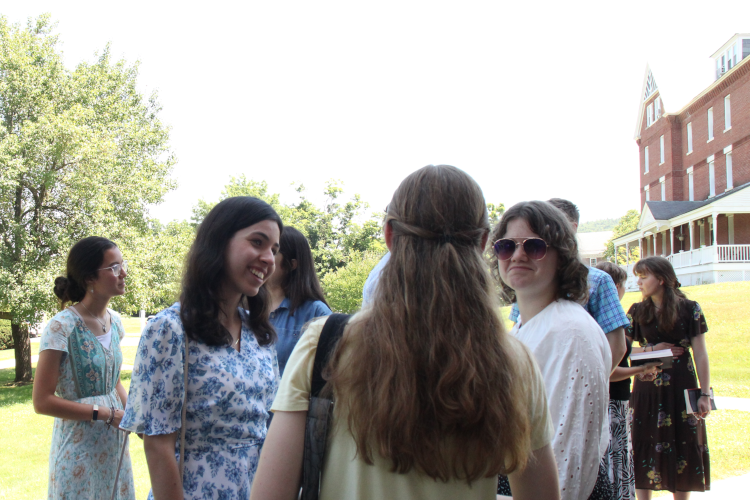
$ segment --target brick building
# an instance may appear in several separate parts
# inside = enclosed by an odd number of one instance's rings
[[[631,249],[638,247],[642,256],[661,255],[670,259],[683,285],[731,281],[750,280],[750,33],[733,35],[714,55],[715,81],[680,109],[672,112],[663,109],[662,96],[651,69],[647,66],[635,134],[640,153],[640,191],[642,210],[637,230],[614,239],[615,247],[624,247],[627,255],[629,276],[632,276]]]

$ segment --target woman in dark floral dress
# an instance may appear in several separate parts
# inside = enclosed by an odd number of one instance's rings
[[[662,257],[649,257],[639,261],[634,269],[643,298],[642,302],[633,304],[628,313],[632,323],[628,335],[634,340],[640,342],[641,347],[633,347],[633,353],[671,348],[674,356],[673,367],[654,374],[637,376],[631,398],[632,424],[636,493],[639,500],[650,500],[652,490],[667,490],[673,492],[675,499],[688,499],[691,491],[710,490],[709,457],[704,419],[710,411],[709,397],[701,397],[698,402],[699,414],[687,414],[683,391],[688,388],[697,388],[696,371],[700,381],[701,394],[709,393],[710,381],[709,364],[704,335],[708,328],[698,302],[691,301],[678,289],[679,285],[670,262]],[[692,348],[695,364],[690,354]]]

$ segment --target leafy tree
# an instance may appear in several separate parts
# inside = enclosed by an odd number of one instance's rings
[[[621,236],[636,230],[640,217],[639,211],[630,209],[625,215],[620,218],[618,223],[613,229],[613,236],[607,243],[607,247],[604,255],[607,260],[614,261],[614,247],[613,240]],[[618,251],[616,263],[622,265],[627,262],[627,257],[625,248],[619,247]],[[631,260],[637,260],[640,258],[639,253],[639,248],[630,247]]]
[[[620,219],[614,218],[611,219],[602,219],[591,221],[586,222],[579,225],[577,232],[582,233],[597,232],[614,230]]]
[[[385,247],[382,237],[382,216],[376,213],[366,218],[365,213],[369,206],[356,195],[343,205],[339,200],[343,193],[341,183],[333,180],[326,183],[324,207],[318,207],[305,197],[305,187],[301,184],[296,188],[299,198],[296,203],[282,204],[278,194],[270,193],[266,182],[247,179],[244,174],[237,177],[232,177],[223,190],[217,202],[199,201],[193,209],[192,224],[198,225],[214,205],[220,201],[232,196],[253,196],[268,202],[280,215],[285,225],[293,226],[302,232],[310,242],[317,271],[320,277],[345,265],[350,261],[349,256],[370,251],[384,253]]]
[[[369,274],[382,257],[382,253],[370,252],[361,253],[352,253],[349,257],[346,265],[326,274],[321,281],[329,305],[334,312],[345,313],[352,313],[360,309],[362,302],[362,291],[366,280]]]
[[[128,262],[127,293],[112,300],[112,306],[121,311],[133,313],[141,309],[154,313],[169,306],[179,298],[181,277],[185,258],[195,235],[194,226],[186,221],[173,221],[165,225],[153,219],[144,233],[135,234],[128,238],[120,245],[124,257]]]
[[[505,210],[505,207],[503,203],[500,203],[496,205],[491,203],[487,203],[487,208],[490,227],[493,228],[499,223]]]
[[[123,243],[148,229],[147,206],[161,201],[165,193],[175,186],[168,178],[174,160],[168,148],[168,129],[158,119],[159,106],[154,95],[146,99],[135,90],[139,66],[112,61],[108,46],[94,63],[81,63],[72,71],[65,68],[49,15],[29,20],[25,28],[9,24],[5,17],[0,17],[0,239],[0,310],[4,318],[11,320],[16,354],[16,381],[31,380],[31,369],[28,324],[38,322],[43,312],[56,309],[51,291],[53,279],[64,267],[64,257],[72,242],[89,235],[98,234]]]

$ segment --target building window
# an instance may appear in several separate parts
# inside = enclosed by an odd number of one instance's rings
[[[644,173],[648,173],[649,171],[649,147],[647,146],[646,145],[644,154],[645,158],[645,169]]]
[[[733,189],[732,152],[732,144],[724,149],[726,164],[726,181],[727,185],[726,190]]]
[[[707,160],[709,168],[709,197],[715,196],[715,166],[714,155],[711,155]]]
[[[664,141],[664,137],[662,134],[660,137],[660,165],[664,163],[665,161],[665,154]]]
[[[728,216],[727,214],[728,224],[728,244],[732,245],[735,244],[734,237],[734,214],[729,214]]]
[[[725,124],[725,131],[731,129],[731,114],[730,95],[727,95],[724,99]]]
[[[693,172],[693,168],[692,166],[687,169],[688,178],[689,196],[689,201],[694,201],[694,185]]]
[[[595,258],[590,258],[590,266],[588,267],[592,267],[596,266],[597,262],[597,259]]]
[[[663,177],[660,181],[661,193],[661,201],[667,201],[666,198],[666,192],[665,188],[666,184],[664,179]]]
[[[714,139],[713,124],[713,108],[709,108],[707,113],[708,127],[708,139],[707,143]]]
[[[652,125],[654,121],[653,116],[654,109],[653,107],[653,103],[652,103],[647,106],[646,114],[647,128],[651,126]]]
[[[650,201],[650,186],[648,185],[647,184],[644,188],[646,201]]]
[[[654,100],[655,109],[655,113],[654,122],[660,118],[661,114],[661,104],[660,97],[656,97],[655,102]]]
[[[688,154],[692,153],[693,149],[693,142],[692,127],[692,123],[688,123],[687,126],[687,140]]]

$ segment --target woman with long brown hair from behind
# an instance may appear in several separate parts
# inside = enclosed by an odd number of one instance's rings
[[[633,353],[671,349],[674,356],[672,367],[650,376],[636,376],[631,399],[633,452],[634,456],[636,494],[639,500],[649,500],[653,490],[667,490],[673,492],[675,500],[688,500],[691,491],[710,490],[709,457],[704,419],[710,412],[710,370],[705,338],[708,327],[699,304],[688,299],[679,289],[679,283],[670,262],[662,257],[655,256],[642,259],[635,264],[634,271],[644,300],[633,305],[627,313],[633,320],[627,336],[639,342],[641,347],[633,347]],[[700,381],[701,396],[698,400],[698,414],[687,414],[683,390],[697,388],[696,372]],[[692,347],[695,364],[689,352]]]
[[[490,233],[485,203],[479,185],[463,171],[449,166],[427,166],[409,175],[396,190],[386,215],[385,236],[391,255],[370,306],[351,318],[329,364],[328,384],[336,399],[331,433],[324,459],[320,499],[438,498],[487,499],[496,497],[496,473],[508,473],[518,499],[559,499],[556,469],[549,444],[552,436],[542,378],[528,349],[505,333],[482,251]],[[251,499],[297,499],[312,365],[324,320],[317,320],[306,330],[291,356],[274,404],[275,420],[264,447]]]

